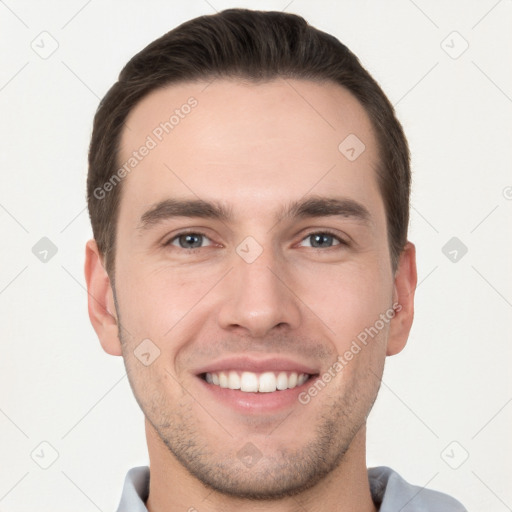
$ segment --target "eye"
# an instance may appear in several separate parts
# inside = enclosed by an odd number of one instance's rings
[[[319,248],[329,248],[334,246],[343,245],[348,245],[345,241],[338,236],[332,233],[323,231],[321,232],[311,233],[302,240],[302,242],[309,241],[306,247]]]
[[[201,233],[192,232],[188,232],[179,234],[169,240],[165,245],[170,245],[182,248],[183,249],[194,249],[201,248],[204,241],[206,240],[210,242],[208,245],[212,245],[210,239],[205,235]]]

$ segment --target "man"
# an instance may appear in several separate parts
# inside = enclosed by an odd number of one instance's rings
[[[117,82],[105,96],[96,114],[90,150],[88,197],[94,240],[87,242],[85,267],[91,321],[106,353],[123,356],[132,390],[145,416],[150,466],[129,471],[118,511],[238,510],[305,511],[461,511],[465,508],[449,496],[410,485],[389,468],[365,468],[365,422],[378,393],[385,357],[399,352],[405,345],[413,319],[413,300],[417,280],[414,245],[407,241],[410,177],[408,145],[386,95],[343,44],[291,14],[233,9],[189,21],[150,44],[126,65]]]

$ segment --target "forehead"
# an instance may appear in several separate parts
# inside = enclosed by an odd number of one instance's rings
[[[350,92],[335,83],[285,79],[256,84],[233,80],[217,79],[210,83],[185,83],[169,86],[150,93],[129,114],[122,136],[118,162],[127,171],[122,194],[120,218],[146,209],[149,205],[173,196],[230,201],[242,210],[260,215],[265,211],[280,208],[285,201],[296,200],[310,193],[317,195],[348,195],[367,203],[375,203],[375,195],[379,196],[375,171],[378,161],[376,139],[367,113]]]

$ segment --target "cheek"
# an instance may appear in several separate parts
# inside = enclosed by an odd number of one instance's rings
[[[216,282],[215,276],[207,275],[192,275],[163,267],[155,269],[144,270],[144,266],[135,264],[119,275],[118,298],[123,322],[128,330],[140,337],[162,340],[172,336],[172,332],[203,298]]]
[[[166,355],[163,353],[153,362],[147,366],[136,357],[131,349],[127,349],[123,353],[125,363],[129,382],[133,393],[141,409],[152,422],[158,421],[160,423],[169,421],[171,414],[175,407],[170,407],[169,404],[179,404],[184,401],[183,390],[176,382],[176,376],[173,375],[172,368],[168,363]]]
[[[378,320],[381,313],[385,313],[391,304],[392,292],[392,279],[384,270],[375,265],[353,263],[337,268],[331,266],[317,267],[314,272],[302,272],[296,281],[301,283],[302,292],[297,294],[304,302],[325,324],[333,334],[340,349],[361,331],[373,325]]]

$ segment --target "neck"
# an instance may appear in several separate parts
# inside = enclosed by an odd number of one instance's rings
[[[376,512],[370,493],[365,456],[366,430],[364,425],[355,436],[341,463],[325,478],[313,487],[297,495],[276,500],[257,501],[242,499],[222,494],[207,487],[186,470],[167,448],[153,428],[146,419],[146,432],[150,462],[150,482],[149,497],[146,504],[149,512],[176,512],[180,511],[199,512],[233,512],[237,511],[254,512],[264,510],[270,512],[295,512],[298,506],[302,512],[332,511],[347,512],[356,510],[360,512]]]

